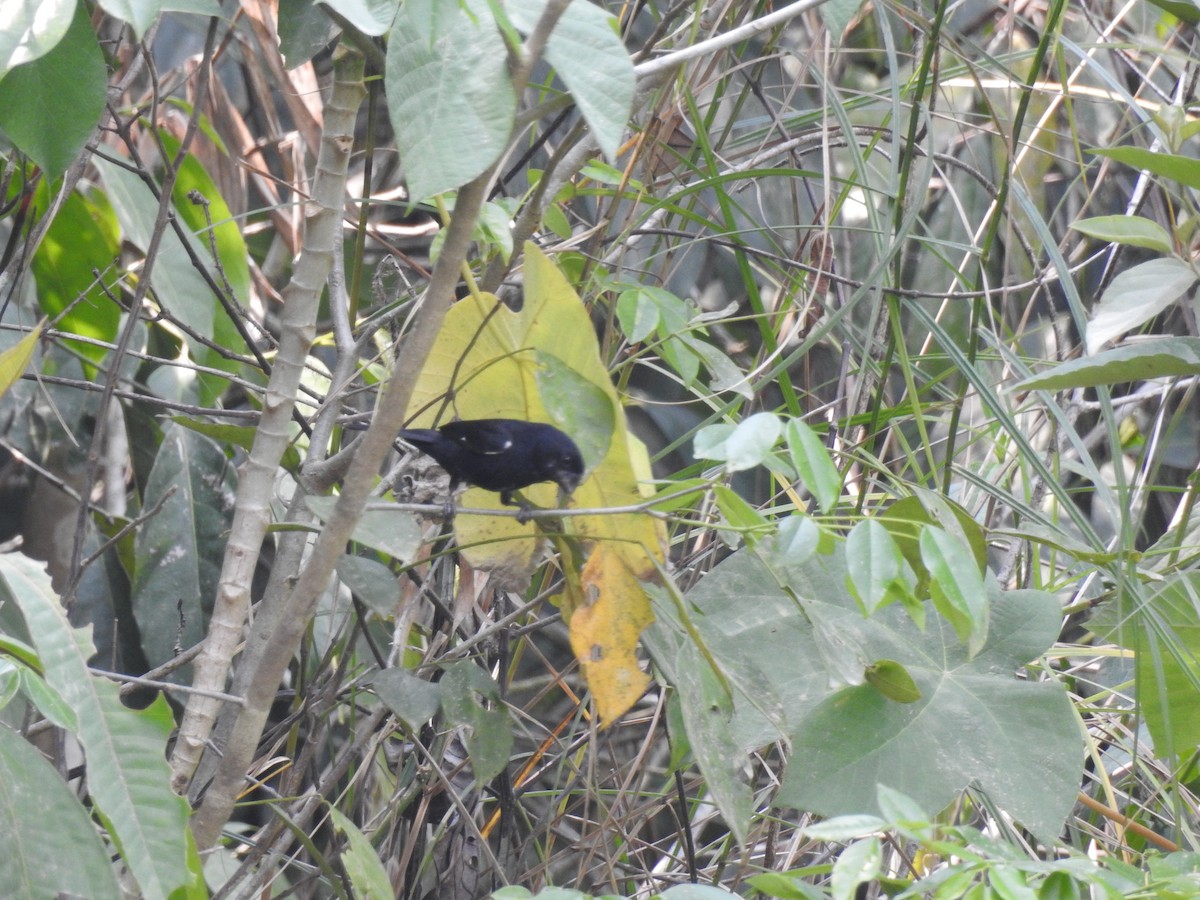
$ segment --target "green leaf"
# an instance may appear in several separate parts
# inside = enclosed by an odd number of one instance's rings
[[[1200,161],[1193,157],[1159,152],[1137,147],[1128,146],[1115,148],[1091,150],[1094,154],[1110,158],[1128,165],[1177,182],[1193,189],[1200,189]]]
[[[852,528],[846,539],[846,553],[849,566],[850,586],[868,614],[912,593],[916,581],[896,542],[886,528],[877,519],[869,518],[861,521]]]
[[[501,700],[498,685],[471,660],[463,660],[447,666],[440,684],[442,693],[442,707],[448,721],[455,726],[465,726],[469,729],[465,741],[477,782],[482,785],[490,781],[504,769],[508,762],[513,740],[507,712]]]
[[[688,883],[676,885],[662,892],[660,896],[662,900],[727,900],[735,895],[722,888],[709,885]]]
[[[1113,215],[1082,219],[1069,225],[1072,229],[1107,242],[1146,248],[1158,251],[1166,255],[1172,253],[1174,248],[1170,233],[1155,221],[1140,216]]]
[[[794,742],[778,802],[825,815],[880,814],[878,784],[909,795],[922,809],[941,810],[971,783],[983,788],[991,799],[1038,835],[1055,836],[1075,803],[1082,763],[1082,741],[1075,712],[1061,684],[1018,680],[1013,673],[1055,643],[1061,624],[1059,605],[1053,595],[1032,591],[1002,592],[993,580],[986,583],[991,614],[987,643],[972,659],[943,619],[932,615],[923,633],[897,605],[888,607],[865,619],[847,588],[848,562],[839,544],[787,569],[769,568],[770,552],[742,550],[720,564],[685,596],[693,627],[731,685],[750,667],[765,678]],[[838,651],[863,669],[873,660],[894,660],[908,672],[922,695],[917,703],[895,703],[869,685],[839,686],[823,648],[837,641]],[[736,690],[728,727],[742,748],[755,749],[777,739],[778,722]],[[669,683],[675,684],[675,665],[662,666],[661,645],[646,643]],[[1029,777],[1028,748],[1038,747],[1038,777]],[[655,612],[661,623],[668,614],[656,601]]]
[[[953,625],[961,640],[969,645],[971,656],[982,648],[987,637],[988,607],[984,582],[970,549],[942,529],[927,525],[922,531],[919,540],[922,559],[931,577],[931,588],[934,606]]]
[[[852,843],[840,853],[834,865],[830,881],[831,893],[834,900],[852,900],[859,885],[874,879],[879,875],[882,865],[882,852],[879,838],[871,837]]]
[[[602,152],[609,161],[615,163],[631,111],[636,81],[633,65],[621,39],[617,20],[607,11],[587,0],[579,0],[567,6],[550,35],[545,48],[545,58],[563,80],[588,124]],[[546,5],[546,0],[510,0],[505,6],[516,27],[527,34],[534,29]]]
[[[249,254],[240,228],[216,184],[195,155],[188,154],[179,165],[172,196],[176,212],[196,237],[196,243],[202,247],[206,259],[213,260],[212,245],[216,246],[217,258],[236,300],[244,306],[248,306],[251,298],[251,278],[249,268]],[[179,147],[179,140],[163,132],[161,137],[168,152],[173,158]],[[196,203],[191,199],[194,191],[205,203]],[[208,219],[212,221],[210,242]],[[209,208],[206,220],[204,204]]]
[[[352,536],[355,541],[377,550],[398,561],[408,563],[414,560],[423,540],[421,529],[414,514],[397,508],[379,507],[373,505],[365,510],[355,526]],[[336,496],[310,496],[305,498],[305,503],[312,512],[323,520],[328,519],[337,501]]]
[[[792,461],[804,484],[815,497],[822,512],[829,513],[835,508],[841,493],[842,481],[841,476],[819,436],[810,426],[798,419],[792,419],[787,424],[786,437]]]
[[[357,598],[382,619],[387,620],[394,616],[398,611],[401,599],[401,594],[396,575],[385,565],[373,559],[348,555],[344,555],[337,564],[336,569],[338,576]]]
[[[170,774],[165,754],[167,737],[175,723],[169,706],[161,696],[148,708],[137,712],[122,705],[115,683],[89,674],[86,661],[95,651],[85,632],[73,631],[41,565],[17,554],[0,554],[1,600],[15,602],[20,609],[45,668],[46,681],[71,705],[79,725],[78,737],[86,756],[90,794],[143,896],[169,896],[176,888],[193,883],[196,876],[189,868],[188,806],[185,799],[174,794],[169,787]]]
[[[0,853],[0,883],[9,897],[54,897],[63,895],[118,900],[123,896],[108,859],[108,853],[84,807],[55,770],[36,749],[5,725],[0,723],[0,835],[7,835],[5,852]]]
[[[288,69],[293,69],[310,60],[330,44],[338,32],[337,26],[317,0],[279,0],[278,15],[278,33],[281,53]]]
[[[7,71],[0,82],[0,129],[53,180],[67,170],[96,128],[107,98],[107,69],[94,32],[86,5],[71,3],[74,13],[68,28],[52,46],[28,61]],[[50,18],[56,19],[58,12],[52,3],[38,3],[39,10],[49,7]],[[11,29],[11,23],[5,23],[0,31]],[[5,4],[4,15],[8,15],[11,5]],[[1,54],[4,39],[0,38]]]
[[[111,15],[130,24],[138,40],[142,39],[161,12],[172,11],[191,13],[208,17],[220,17],[222,13],[217,0],[100,0],[100,6]]]
[[[78,0],[34,0],[4,6],[5,24],[0,30],[0,80],[14,67],[32,62],[50,52],[64,37],[72,25]]]
[[[962,788],[974,783],[1036,834],[1056,835],[1071,808],[1081,767],[1078,728],[1069,700],[1059,684],[1017,681],[1011,673],[1047,648],[1056,638],[1059,626],[1059,606],[1051,595],[1017,590],[993,601],[992,625],[986,646],[972,660],[935,619],[925,634],[914,634],[898,645],[891,639],[880,645],[881,634],[868,641],[872,650],[891,644],[921,692],[921,700],[907,704],[893,703],[869,686],[846,688],[827,698],[800,722],[793,738],[793,764],[788,766],[779,802],[827,815],[878,811],[877,783],[910,795],[922,808],[943,809]],[[1039,748],[1038,778],[1028,778],[1028,748]],[[881,618],[897,625],[898,612],[890,609],[867,621],[874,623]]]
[[[161,508],[138,529],[135,546],[136,559],[131,600],[146,656],[152,665],[159,665],[176,655],[176,646],[187,647],[203,639],[227,541],[235,485],[233,468],[219,447],[208,439],[175,425],[167,426],[145,489],[144,505],[147,510],[162,502]]]
[[[241,338],[214,298],[207,284],[194,267],[188,251],[173,230],[168,228],[162,238],[151,277],[156,296],[165,307],[191,331],[226,348],[240,348],[243,344]],[[149,248],[158,212],[159,202],[137,175],[95,156],[92,161],[102,175],[109,199],[121,224],[123,238],[144,252]],[[224,371],[236,371],[237,362],[214,350],[204,342],[187,336],[188,349],[192,359],[204,365]],[[214,403],[226,386],[225,379],[202,373],[196,382],[201,403]],[[196,247],[197,256],[202,259],[209,257],[205,250]]]
[[[371,685],[384,703],[411,729],[417,729],[430,720],[437,712],[441,701],[442,689],[440,685],[415,676],[404,668],[394,667],[378,672],[371,680]]]
[[[734,426],[722,424],[705,427],[698,432],[695,439],[694,452],[697,457],[725,461],[727,470],[731,472],[745,470],[764,463],[778,441],[782,430],[782,424],[777,416],[771,413],[756,413]]]
[[[874,662],[865,669],[865,681],[890,700],[901,703],[916,703],[921,697],[920,691],[912,677],[903,665],[893,660],[883,659]]]
[[[400,0],[323,0],[323,4],[339,14],[365,34],[374,37],[385,35],[394,20]]]
[[[1192,25],[1200,24],[1200,10],[1195,3],[1184,0],[1147,0],[1153,5],[1169,13],[1182,21]]]
[[[618,297],[616,310],[619,324],[629,343],[640,343],[654,333],[660,321],[660,311],[659,306],[647,291],[638,288],[622,291]]]
[[[87,197],[77,191],[66,197],[32,259],[39,305],[61,331],[108,343],[115,341],[122,311],[112,297],[119,293],[120,273],[114,264],[120,252],[120,235],[116,217],[101,196]],[[67,344],[89,361],[100,364],[110,351],[103,346],[67,340]],[[49,191],[38,191],[49,203]],[[99,285],[93,270],[100,272]]]
[[[1134,651],[1138,705],[1153,739],[1156,752],[1163,758],[1180,758],[1192,753],[1200,743],[1200,717],[1194,715],[1200,691],[1200,573],[1186,572],[1168,577],[1165,581],[1147,589],[1144,595],[1118,594],[1118,603],[1098,609],[1090,625],[1106,639]]]
[[[419,201],[466,184],[498,159],[511,133],[517,100],[508,75],[507,50],[486,3],[467,0],[458,7],[452,27],[447,27],[431,46],[423,23],[416,21],[405,3],[398,12],[389,39],[385,80],[388,108],[412,199]]]
[[[1188,337],[1166,337],[1143,341],[1108,350],[1056,366],[1047,371],[1024,379],[1012,387],[1010,391],[1048,390],[1053,391],[1137,382],[1162,377],[1187,377],[1200,374],[1200,338]]]
[[[373,845],[354,822],[334,807],[330,807],[329,812],[334,827],[346,837],[348,847],[341,853],[341,862],[354,890],[354,896],[365,898],[388,898],[394,895],[390,879]]]
[[[1197,274],[1191,267],[1177,258],[1170,257],[1146,262],[1124,271],[1115,277],[1093,310],[1086,331],[1086,346],[1089,354],[1097,352],[1104,343],[1142,325],[1185,294],[1196,283]]]

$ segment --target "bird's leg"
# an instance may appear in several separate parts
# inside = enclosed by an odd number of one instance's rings
[[[512,491],[500,491],[500,500],[503,505],[520,507],[515,519],[521,524],[526,524],[529,520],[534,507],[521,497],[520,499],[514,498]]]
[[[455,498],[455,493],[459,484],[455,479],[451,478],[448,488],[448,492],[445,500],[443,504],[443,516],[446,521],[450,521],[454,518],[456,509]]]

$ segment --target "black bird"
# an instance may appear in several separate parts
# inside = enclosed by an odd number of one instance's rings
[[[406,429],[399,432],[399,438],[432,457],[450,476],[451,494],[461,482],[499,493],[502,504],[515,505],[512,492],[536,483],[555,481],[566,494],[572,493],[582,479],[584,468],[582,456],[576,444],[568,435],[548,424],[509,419],[480,419],[451,422],[436,429]]]

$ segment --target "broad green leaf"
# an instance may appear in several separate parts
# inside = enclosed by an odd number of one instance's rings
[[[1045,390],[1050,391],[1138,382],[1155,378],[1192,376],[1200,374],[1200,338],[1188,337],[1164,337],[1142,341],[1100,352],[1094,355],[1073,360],[1022,380],[1012,387],[1011,391]]]
[[[4,853],[0,853],[0,883],[9,897],[55,897],[63,895],[118,900],[123,896],[108,858],[108,853],[83,805],[47,760],[22,737],[0,723],[0,835],[6,836]]]
[[[908,795],[923,808],[940,811],[966,786],[977,783],[996,803],[1037,834],[1055,836],[1075,802],[1083,745],[1070,701],[1059,683],[1020,681],[1012,673],[1054,644],[1060,628],[1059,604],[1052,595],[1031,591],[1002,592],[993,580],[986,583],[992,615],[986,644],[972,659],[943,618],[930,614],[923,633],[899,607],[890,606],[865,619],[847,588],[848,568],[843,548],[838,546],[785,569],[768,568],[769,552],[740,551],[719,565],[685,597],[695,630],[732,685],[748,659],[767,680],[793,738],[793,748],[779,802],[825,815],[879,814],[877,785],[883,784]],[[915,703],[896,703],[868,684],[845,687],[831,677],[830,647],[863,669],[875,660],[894,660],[909,673],[922,697]],[[743,748],[754,749],[777,739],[778,722],[735,691],[728,728]],[[1040,749],[1037,776],[1031,778],[1027,763],[1029,746]],[[657,664],[662,644],[648,644]]]
[[[218,260],[237,301],[244,306],[249,306],[251,295],[251,280],[248,261],[249,254],[240,228],[217,186],[198,159],[189,153],[179,164],[173,192],[173,199],[176,212],[197,238],[196,244],[204,248],[205,259],[213,259],[212,247],[215,242]],[[165,132],[161,137],[169,153],[174,157],[180,142]],[[208,204],[208,216],[206,220],[204,205],[192,201],[193,191]],[[208,220],[212,223],[210,240]]]
[[[1104,343],[1144,324],[1187,292],[1196,282],[1198,276],[1192,268],[1177,258],[1169,257],[1146,262],[1124,271],[1115,277],[1093,310],[1086,331],[1086,344],[1089,355],[1097,352]]]
[[[293,69],[310,60],[330,44],[338,32],[337,26],[317,0],[279,0],[278,19],[278,31],[281,53],[288,68]]]
[[[342,16],[364,34],[374,37],[385,35],[392,24],[399,6],[399,0],[323,0],[323,4]]]
[[[1194,189],[1200,189],[1200,161],[1194,157],[1171,154],[1138,147],[1127,146],[1115,148],[1092,150],[1094,154],[1110,158],[1140,170],[1172,180]]]
[[[347,846],[340,856],[340,861],[354,889],[354,896],[365,898],[388,898],[394,895],[391,880],[372,843],[354,822],[334,807],[329,807],[332,824],[347,839]]]
[[[551,33],[545,49],[545,57],[565,83],[606,158],[615,163],[631,110],[636,82],[632,61],[620,37],[617,20],[608,12],[588,0],[577,0],[568,5]],[[509,0],[505,7],[517,28],[528,34],[535,27],[546,5],[546,0]]]
[[[13,346],[0,353],[0,396],[8,392],[14,383],[20,379],[29,365],[37,346],[44,321],[36,326]]]
[[[11,69],[33,61],[48,53],[61,41],[73,22],[78,0],[5,0],[0,6],[0,15],[4,20],[4,27],[0,28],[0,79],[4,78]]]
[[[921,699],[912,703],[895,703],[868,686],[846,688],[827,698],[800,722],[793,737],[794,764],[788,767],[779,801],[826,815],[879,811],[875,785],[882,784],[911,796],[922,808],[943,809],[966,786],[977,783],[992,799],[1038,835],[1056,835],[1071,808],[1081,767],[1078,728],[1069,700],[1059,684],[1016,681],[1011,673],[1046,649],[1056,637],[1060,622],[1057,602],[1047,593],[1016,591],[1000,595],[993,586],[992,623],[986,646],[972,659],[938,619],[931,619],[927,632],[913,634],[896,646],[897,631],[875,635],[868,645],[873,649],[886,644],[904,651],[899,659],[920,689]],[[899,625],[898,610],[887,609],[868,622]],[[1038,777],[1029,777],[1028,747],[1039,747]]]
[[[114,263],[120,253],[120,234],[115,216],[101,195],[86,196],[73,191],[63,202],[34,256],[33,265],[39,303],[44,312],[55,320],[57,330],[109,343],[115,342],[121,309],[111,298],[119,292],[120,275]],[[110,352],[103,346],[67,340],[67,344],[88,360],[99,364]],[[48,192],[39,190],[39,194],[49,200]],[[93,270],[100,271],[99,285]]]
[[[20,608],[45,669],[46,680],[72,707],[79,725],[78,736],[87,761],[91,796],[143,896],[167,897],[176,889],[193,882],[195,876],[188,866],[190,836],[187,829],[188,807],[185,799],[171,792],[165,751],[167,738],[174,722],[170,708],[161,696],[147,710],[130,710],[121,703],[116,684],[88,673],[87,660],[94,651],[88,634],[72,629],[40,563],[36,563],[18,554],[0,555],[1,593]]]
[[[96,128],[106,101],[107,69],[94,32],[86,5],[72,3],[74,14],[69,28],[50,49],[6,73],[0,81],[0,129],[53,180],[67,170]],[[18,0],[7,0],[0,12],[0,18],[8,12],[8,4],[25,6]],[[53,3],[39,4],[42,8],[55,7]],[[5,22],[0,31],[10,27]]]
[[[508,762],[513,740],[512,729],[496,683],[471,660],[463,660],[447,666],[440,684],[442,707],[449,724],[469,728],[465,742],[477,782],[482,785],[490,781],[504,769]]]
[[[422,531],[413,513],[397,508],[388,508],[385,504],[382,508],[375,506],[365,509],[352,534],[353,540],[381,552],[402,563],[413,562],[423,541]],[[324,521],[332,514],[337,501],[335,496],[308,496],[304,501],[312,512]]]
[[[389,620],[397,613],[401,599],[401,593],[396,574],[385,565],[373,559],[348,555],[344,555],[336,566],[337,575],[361,602],[382,619]]]
[[[466,184],[498,159],[510,136],[517,101],[509,78],[506,47],[486,3],[467,0],[458,9],[452,26],[445,29],[430,45],[426,23],[417,22],[406,5],[401,5],[389,37],[385,79],[388,108],[411,197],[419,201]]]
[[[1079,220],[1069,225],[1072,229],[1104,241],[1156,250],[1165,255],[1173,252],[1173,243],[1170,233],[1155,221],[1140,216],[1112,215]]]
[[[780,738],[784,732],[783,710],[759,654],[745,654],[742,650],[698,641],[697,621],[684,622],[691,609],[662,589],[651,589],[656,620],[645,632],[644,643],[663,675],[677,692],[679,719],[671,723],[674,744],[687,744],[699,765],[717,807],[738,839],[742,841],[749,828],[753,796],[745,778],[749,748]],[[683,729],[683,735],[674,733],[677,726]],[[740,712],[749,710],[753,719]]]
[[[383,701],[410,729],[417,729],[426,723],[437,713],[441,699],[442,689],[441,685],[416,676],[404,668],[394,667],[379,672],[373,676],[370,684]]]
[[[819,507],[823,513],[830,513],[836,505],[841,493],[842,479],[827,450],[817,433],[802,420],[792,419],[787,423],[786,436],[792,462],[806,487],[817,499]]]
[[[226,544],[235,486],[233,467],[219,447],[205,437],[175,425],[167,426],[145,489],[144,507],[149,510],[161,501],[163,506],[137,530],[136,559],[131,601],[141,635],[144,653],[152,665],[159,665],[176,655],[176,646],[187,648],[204,637]]]

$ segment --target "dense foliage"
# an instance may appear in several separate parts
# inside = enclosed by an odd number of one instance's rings
[[[515,0],[243,0],[15,4],[0,32],[0,733],[0,880],[14,896],[584,897],[954,897],[1193,896],[1200,892],[1196,796],[1200,662],[1198,216],[1197,9],[1177,0],[1027,4],[802,0],[791,5]],[[400,428],[496,417],[552,422],[579,444],[587,475],[569,499],[547,483],[520,492],[532,513],[471,487],[448,517],[445,475],[394,439]]]

